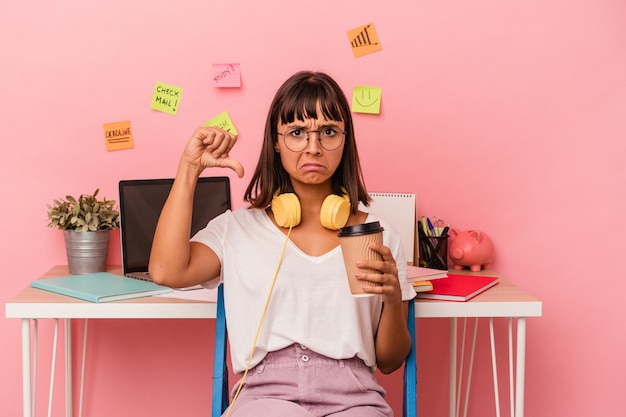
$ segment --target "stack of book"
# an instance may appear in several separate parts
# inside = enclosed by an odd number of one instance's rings
[[[408,266],[408,279],[417,293],[417,298],[453,301],[466,301],[494,286],[498,283],[498,277],[494,276],[462,274],[449,274],[447,270],[442,270],[422,267]]]
[[[411,283],[416,292],[433,291],[433,286],[432,281],[443,278],[447,278],[448,274],[447,270],[443,270],[423,267],[412,266],[408,266],[408,282]]]
[[[467,301],[479,294],[494,286],[498,283],[498,276],[493,276],[454,274],[449,274],[446,279],[432,281],[433,287],[432,289],[417,293],[417,298],[438,300],[455,301]]]

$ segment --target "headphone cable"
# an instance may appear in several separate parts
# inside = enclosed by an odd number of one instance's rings
[[[291,231],[293,227],[293,217],[291,220],[290,225],[281,252],[279,259],[270,287],[261,315],[260,320],[258,324],[249,358],[243,375],[239,383],[238,387],[225,415],[225,417],[229,417],[232,408],[239,395],[249,371],[251,362],[255,351],[257,342],[264,319],[271,297],[284,256]]]

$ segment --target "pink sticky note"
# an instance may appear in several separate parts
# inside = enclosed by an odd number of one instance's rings
[[[233,64],[213,64],[212,69],[212,82],[215,87],[241,87],[240,64],[235,63]]]

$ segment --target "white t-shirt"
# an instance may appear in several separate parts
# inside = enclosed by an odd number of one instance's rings
[[[382,309],[381,296],[353,297],[350,292],[340,245],[320,256],[310,256],[288,241],[250,366],[258,364],[268,352],[275,351],[297,342],[320,354],[336,359],[345,359],[357,356],[374,369],[376,365],[374,339]],[[190,240],[205,244],[217,254],[222,264],[221,276],[203,285],[213,288],[223,281],[225,307],[232,364],[235,373],[244,372],[250,355],[258,325],[286,238],[285,234],[275,226],[264,210],[242,208],[234,211],[227,211],[213,220]],[[404,300],[414,299],[415,292],[407,280],[406,260],[398,233],[388,223],[370,214],[366,222],[379,221],[384,228],[383,243],[390,248],[396,261]]]

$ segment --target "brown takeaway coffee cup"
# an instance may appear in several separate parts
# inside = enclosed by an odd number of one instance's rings
[[[363,291],[362,286],[376,286],[381,285],[373,282],[357,280],[354,275],[358,271],[365,273],[380,273],[379,271],[365,268],[359,268],[355,265],[357,260],[363,260],[367,259],[382,260],[381,255],[368,247],[371,242],[378,242],[382,243],[383,237],[383,228],[378,221],[374,222],[345,227],[340,229],[338,233],[349,284],[352,295],[358,297],[374,295]]]

